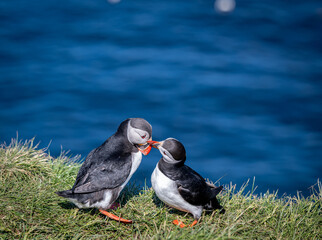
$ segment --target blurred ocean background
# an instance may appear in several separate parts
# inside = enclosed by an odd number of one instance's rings
[[[49,148],[52,155],[58,156],[62,150],[70,150],[71,155],[81,154],[83,159],[94,148],[98,146],[114,133],[120,123],[128,117],[142,117],[152,123],[154,140],[176,137],[185,145],[187,152],[187,164],[204,176],[225,185],[231,182],[239,187],[249,179],[256,177],[257,193],[280,189],[279,193],[296,194],[297,189],[305,195],[309,193],[309,189],[322,175],[322,1],[298,1],[265,0],[261,1],[207,0],[174,0],[170,1],[142,0],[67,0],[2,0],[0,7],[0,142],[8,142],[18,134],[20,139],[36,138],[42,148],[51,143]],[[150,186],[150,176],[161,155],[155,150],[144,159],[133,180],[140,184],[146,183]]]

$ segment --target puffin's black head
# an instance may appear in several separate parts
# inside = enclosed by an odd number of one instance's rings
[[[158,148],[163,157],[164,160],[169,163],[175,164],[180,162],[184,163],[186,159],[186,152],[184,147],[182,143],[177,140],[173,138],[167,138],[166,140],[159,142],[154,142],[152,146]]]
[[[138,148],[142,153],[146,155],[150,152],[151,148],[151,147],[147,142],[148,140],[152,140],[152,127],[145,119],[141,118],[130,118],[121,123],[119,127],[118,132],[124,132],[129,142]]]

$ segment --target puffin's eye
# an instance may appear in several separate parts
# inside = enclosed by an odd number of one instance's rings
[[[146,133],[145,135],[141,136],[142,140],[143,139],[146,137]]]
[[[165,155],[167,155],[165,151],[162,153]]]

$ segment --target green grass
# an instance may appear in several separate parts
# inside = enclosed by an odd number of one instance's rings
[[[299,196],[284,196],[280,199],[275,192],[256,195],[251,191],[246,193],[246,183],[241,189],[237,190],[235,185],[226,186],[226,191],[219,195],[219,199],[226,210],[226,214],[219,214],[217,210],[211,214],[203,215],[200,222],[194,227],[181,229],[170,222],[178,218],[186,223],[191,223],[193,219],[191,215],[168,208],[158,200],[151,188],[139,189],[136,185],[130,184],[122,193],[119,199],[122,207],[112,212],[125,218],[134,220],[133,224],[127,225],[108,219],[95,209],[87,210],[79,210],[66,200],[56,195],[54,191],[67,189],[72,186],[80,165],[76,163],[77,158],[70,158],[63,154],[57,158],[53,158],[47,153],[47,149],[37,149],[32,140],[21,142],[13,140],[10,145],[1,145],[0,150],[0,239],[161,239],[322,239],[322,232],[321,199],[322,189],[320,181],[312,188],[312,195],[306,198]]]

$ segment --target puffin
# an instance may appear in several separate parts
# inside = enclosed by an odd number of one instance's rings
[[[129,118],[122,122],[115,133],[110,137],[100,146],[94,149],[88,154],[77,175],[76,180],[73,186],[70,190],[60,191],[56,192],[56,194],[69,200],[75,204],[79,208],[98,208],[101,213],[112,219],[125,223],[132,223],[132,220],[123,219],[105,210],[113,207],[116,200],[121,192],[141,163],[142,158],[142,154],[148,155],[151,149],[151,145],[146,141],[152,141],[152,126],[144,118]]]
[[[151,145],[159,150],[162,155],[162,157],[157,164],[152,174],[151,178],[152,186],[159,199],[169,206],[182,211],[193,214],[194,220],[190,227],[196,225],[204,210],[208,211],[212,211],[219,208],[221,213],[225,212],[224,208],[219,203],[216,197],[222,190],[223,186],[216,187],[212,184],[206,182],[204,178],[191,168],[185,165],[186,155],[185,149],[182,143],[176,139],[172,138],[167,138],[166,140],[158,142],[156,141],[150,141]],[[182,228],[187,226],[177,219],[172,222]]]

